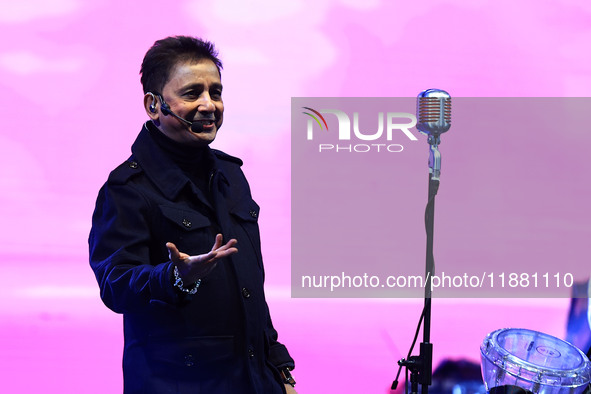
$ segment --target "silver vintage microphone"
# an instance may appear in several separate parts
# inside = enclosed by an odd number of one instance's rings
[[[430,146],[429,167],[432,180],[439,180],[441,165],[441,158],[438,146],[440,143],[440,135],[448,130],[451,126],[451,96],[446,91],[437,89],[426,89],[417,96],[417,129],[422,133],[427,135]]]

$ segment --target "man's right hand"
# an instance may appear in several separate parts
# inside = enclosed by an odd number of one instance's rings
[[[166,243],[169,253],[170,260],[177,266],[180,276],[184,283],[188,285],[197,282],[197,280],[203,278],[213,270],[217,264],[218,260],[222,258],[238,252],[238,249],[234,246],[238,243],[236,239],[229,240],[226,244],[222,245],[223,239],[222,234],[217,234],[214,245],[209,253],[200,255],[192,256],[181,252],[177,249],[176,245],[170,242]]]

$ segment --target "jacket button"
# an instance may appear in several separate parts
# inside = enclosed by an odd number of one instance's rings
[[[244,298],[250,298],[251,294],[249,290],[247,288],[243,288],[242,290],[242,294]]]
[[[132,162],[128,162],[130,163],[128,164],[130,168],[135,169],[138,167],[138,166],[137,162],[134,161],[130,161]]]
[[[184,359],[185,366],[190,367],[192,367],[194,364],[194,359],[192,355],[186,355]]]
[[[191,221],[187,219],[183,219],[182,222],[182,223],[186,228],[190,228],[192,225]]]
[[[251,216],[251,217],[256,218],[257,218],[258,215],[256,211],[252,210],[249,211],[251,212],[249,212]]]
[[[249,346],[248,353],[248,354],[250,358],[254,358],[255,354],[254,355],[254,350],[250,347]]]

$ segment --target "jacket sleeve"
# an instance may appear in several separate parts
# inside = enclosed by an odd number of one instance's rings
[[[107,182],[99,192],[92,221],[92,227],[89,238],[90,263],[100,287],[101,297],[106,306],[118,313],[135,312],[148,307],[150,303],[164,303],[171,304],[178,302],[178,296],[173,287],[172,280],[173,264],[168,260],[154,266],[150,264],[151,251],[150,246],[149,214],[150,208],[148,201],[134,186],[126,183],[120,184]]]
[[[287,367],[291,369],[295,369],[295,363],[293,359],[290,355],[285,345],[279,342],[278,341],[278,336],[277,332],[273,326],[270,315],[268,313],[268,318],[267,335],[269,342],[269,361],[278,369],[286,368]],[[267,309],[268,312],[268,306]]]

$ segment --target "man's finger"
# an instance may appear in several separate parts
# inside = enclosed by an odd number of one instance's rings
[[[218,233],[216,236],[214,244],[211,250],[212,251],[216,250],[221,246],[223,239],[223,235]]]
[[[237,240],[235,239],[231,239],[231,240],[226,243],[226,244],[222,246],[217,248],[216,250],[219,251],[223,251],[230,248],[235,247],[233,246],[237,244]]]
[[[218,250],[218,254],[216,257],[216,259],[223,258],[231,255],[238,252],[238,249],[233,247],[223,250]]]
[[[177,248],[175,244],[171,242],[167,242],[166,245],[167,248],[169,253],[169,257],[171,261],[179,260],[180,258],[180,253]]]
[[[206,263],[210,261],[215,259],[217,257],[218,253],[217,251],[212,251],[206,254],[194,256],[191,256],[187,258],[187,262],[191,264],[194,263]]]

